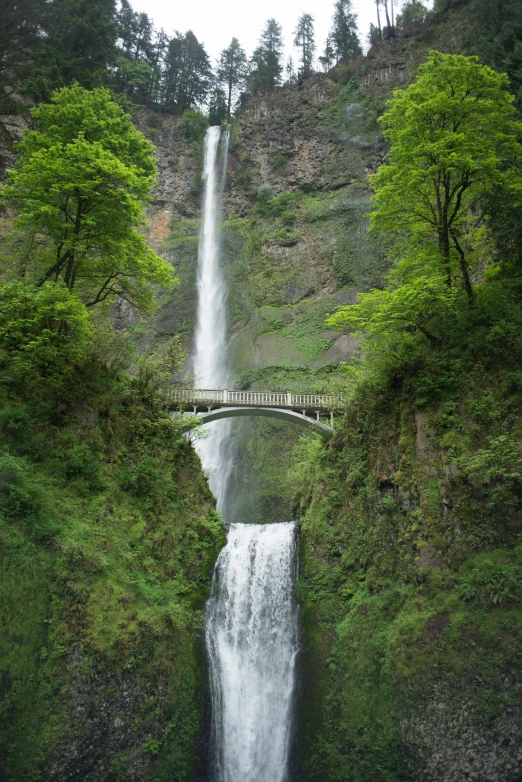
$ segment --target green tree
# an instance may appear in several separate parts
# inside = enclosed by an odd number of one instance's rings
[[[189,30],[186,34],[176,33],[169,43],[165,59],[165,65],[163,77],[162,100],[168,106],[176,107],[181,113],[187,109],[198,107],[205,99],[213,83],[213,76],[210,61],[203,45],[199,43],[193,32]]]
[[[119,295],[147,310],[154,304],[149,284],[172,285],[172,267],[148,248],[139,228],[144,224],[143,211],[156,170],[152,146],[134,126],[129,117],[104,87],[89,91],[77,85],[54,92],[51,104],[42,104],[31,112],[38,129],[26,132],[18,147],[20,156],[18,165],[11,171],[0,193],[20,208],[15,223],[32,237],[20,274],[39,286],[48,281],[62,281],[68,289],[77,292],[88,307]]]
[[[429,11],[421,0],[407,0],[402,7],[401,12],[397,17],[397,30],[402,33],[406,33],[410,30],[414,29],[423,23],[426,19],[428,17]]]
[[[303,79],[307,78],[313,73],[313,60],[316,47],[315,45],[314,20],[310,13],[303,13],[299,19],[294,34],[294,45],[302,50],[300,58],[301,67],[299,74]]]
[[[466,48],[470,53],[479,51],[482,61],[499,71],[505,72],[509,75],[511,91],[516,95],[516,104],[520,115],[522,115],[522,4],[517,0],[478,0],[472,6],[473,23],[469,25],[469,30],[466,42]]]
[[[231,111],[233,99],[237,98],[244,86],[248,70],[247,63],[247,57],[237,38],[234,37],[228,47],[221,52],[217,73],[217,81],[226,89],[227,95],[227,106],[226,119],[229,124],[231,120]]]
[[[335,61],[335,56],[336,52],[332,35],[333,34],[329,33],[326,40],[324,54],[318,58],[325,71],[329,71],[334,63]]]
[[[221,86],[217,83],[216,83],[210,93],[208,99],[208,121],[210,125],[221,125],[222,122],[227,121],[228,113],[228,106],[227,95]]]
[[[334,13],[331,33],[330,33],[337,60],[347,60],[361,55],[362,51],[357,30],[357,16],[353,13],[351,0],[336,0],[334,7]]]
[[[0,139],[7,148],[10,144],[12,135],[10,118],[26,111],[26,107],[17,94],[21,82],[26,78],[31,66],[31,60],[41,44],[39,32],[46,13],[45,0],[5,0],[2,4],[2,23],[0,27]]]
[[[520,147],[517,140],[521,126],[513,120],[513,96],[506,91],[507,77],[479,64],[477,58],[431,52],[427,62],[419,68],[416,80],[407,89],[396,91],[380,121],[385,137],[391,146],[388,163],[371,178],[377,210],[373,216],[373,225],[391,234],[400,233],[413,246],[425,247],[430,242],[436,243],[442,271],[449,287],[456,282],[463,284],[470,301],[474,299],[467,250],[471,248],[470,231],[479,207],[490,193],[520,188]]]
[[[67,382],[92,340],[93,334],[86,307],[62,285],[47,282],[38,289],[21,281],[0,284],[0,370],[1,384],[30,388],[45,386],[60,386]]]
[[[115,62],[117,26],[116,22],[115,0],[53,0],[46,7],[46,14],[42,25],[41,36],[42,44],[36,60],[38,64],[26,82],[25,91],[38,100],[49,100],[51,92],[58,87],[69,85],[74,81],[89,89],[108,83],[111,76],[110,69]]]
[[[265,27],[261,35],[259,46],[254,51],[251,62],[251,68],[249,78],[249,87],[254,93],[260,90],[270,90],[281,84],[281,77],[283,69],[282,62],[283,45],[282,36],[282,27],[272,18],[266,21]]]

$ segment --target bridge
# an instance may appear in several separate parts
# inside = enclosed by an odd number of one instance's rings
[[[296,394],[288,392],[233,391],[226,389],[219,390],[181,389],[171,388],[163,392],[169,401],[170,410],[177,410],[181,413],[189,411],[199,415],[199,422],[203,424],[224,418],[246,416],[267,416],[286,420],[314,431],[329,440],[334,434],[333,421],[335,412],[342,409],[344,405],[343,397],[330,395]],[[183,427],[183,431],[187,431],[197,426],[198,422],[193,422]],[[327,418],[328,424],[320,420],[321,415]]]

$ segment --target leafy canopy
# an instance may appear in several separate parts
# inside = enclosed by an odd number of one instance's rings
[[[475,306],[478,280],[488,281],[484,269],[490,261],[492,248],[487,229],[487,209],[491,194],[504,193],[513,203],[522,193],[519,140],[521,125],[513,120],[513,98],[505,89],[507,78],[478,63],[477,58],[442,54],[432,51],[427,62],[419,68],[417,80],[405,90],[396,91],[387,111],[380,120],[390,145],[389,161],[371,179],[376,210],[372,215],[372,231],[381,231],[395,261],[385,290],[374,290],[360,296],[360,304],[340,308],[328,321],[331,326],[347,326],[367,337],[374,348],[378,343],[396,354],[412,349],[412,334],[421,334],[433,345],[438,344],[462,313],[462,298]]]
[[[506,91],[507,77],[479,64],[478,58],[430,52],[428,61],[419,67],[417,79],[407,89],[396,91],[387,111],[380,119],[385,137],[391,144],[388,164],[381,167],[371,179],[377,209],[373,215],[373,226],[389,234],[406,237],[409,245],[425,246],[427,242],[436,242],[444,275],[448,284],[463,284],[471,300],[472,291],[466,250],[470,250],[469,226],[480,203],[492,190],[521,191],[519,136],[522,126],[513,120],[513,97]]]
[[[33,109],[37,129],[26,133],[18,146],[20,157],[18,166],[10,172],[0,194],[20,208],[16,223],[32,237],[21,274],[29,281],[39,285],[49,280],[63,282],[67,288],[78,293],[88,307],[119,295],[145,310],[153,307],[153,296],[148,286],[153,283],[169,288],[173,283],[172,267],[149,248],[139,230],[144,223],[143,211],[156,171],[152,145],[133,125],[128,114],[113,100],[108,90],[99,88],[90,92],[77,85],[54,92],[52,103]]]

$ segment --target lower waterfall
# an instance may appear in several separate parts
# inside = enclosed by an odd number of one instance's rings
[[[211,670],[212,706],[212,732],[217,782],[285,782],[287,774],[295,659],[297,654],[298,628],[297,607],[294,595],[297,560],[295,523],[290,522],[266,525],[234,524],[230,526],[227,545],[222,551],[216,565],[211,597],[208,604],[206,638]]]

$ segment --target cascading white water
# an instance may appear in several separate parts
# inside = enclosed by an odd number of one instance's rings
[[[297,615],[293,592],[296,565],[295,526],[292,522],[269,525],[234,524],[230,526],[227,545],[221,553],[216,566],[211,597],[208,606],[206,639],[210,663],[215,774],[220,782],[284,782],[287,774],[292,695],[297,644]],[[218,127],[210,127],[205,137],[203,217],[198,256],[198,310],[194,358],[195,386],[204,389],[218,389],[228,386],[226,352],[226,282],[222,272],[220,239],[221,203],[225,176],[228,136]],[[230,450],[230,421],[219,421],[212,424],[210,438],[198,442],[197,448],[220,510],[224,511],[232,462]]]
[[[221,204],[225,175],[229,136],[228,132],[222,133],[219,126],[209,127],[205,137],[203,176],[204,188],[203,217],[199,240],[197,285],[198,295],[197,323],[195,337],[194,366],[195,388],[218,389],[226,387],[228,378],[226,359],[226,304],[227,288],[221,267]],[[198,442],[197,449],[209,478],[210,486],[217,500],[218,508],[222,510],[231,462],[224,453],[230,430],[230,421],[218,421],[209,426],[209,438]]]
[[[211,597],[208,605],[206,639],[210,661],[213,713],[212,718],[216,773],[218,782],[283,782],[287,777],[288,755],[295,662],[297,651],[297,610],[293,593],[296,567],[295,525],[290,522],[266,525],[236,524],[230,526],[227,544],[219,556],[215,571]]]

